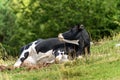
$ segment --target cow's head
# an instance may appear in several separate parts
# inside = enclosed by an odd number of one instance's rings
[[[79,38],[79,34],[84,28],[84,26],[82,25],[78,25],[74,27],[67,31],[63,33],[60,33],[58,36],[59,40],[62,41],[70,43],[77,44],[76,42],[80,41],[78,40]]]

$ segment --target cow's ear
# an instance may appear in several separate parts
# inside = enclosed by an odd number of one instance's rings
[[[84,25],[82,23],[81,25],[77,25],[77,26],[79,30],[83,30],[84,29]]]

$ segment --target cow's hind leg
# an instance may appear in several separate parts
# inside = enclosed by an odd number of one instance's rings
[[[90,46],[86,46],[88,47],[85,47],[85,55],[86,55],[90,56]]]

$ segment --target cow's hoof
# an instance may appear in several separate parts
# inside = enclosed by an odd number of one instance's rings
[[[82,59],[83,57],[82,56],[78,56],[77,59]]]

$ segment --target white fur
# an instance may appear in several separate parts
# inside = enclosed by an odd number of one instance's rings
[[[35,64],[42,62],[49,63],[53,63],[55,59],[53,55],[52,54],[52,50],[50,50],[45,53],[39,52],[38,55],[35,49],[35,45],[36,47],[35,42],[37,41],[33,42],[33,44],[27,49],[23,51],[19,58],[14,65],[14,67],[20,67],[20,66],[22,63],[20,59],[23,57],[24,57],[24,53],[27,52],[29,52],[29,56],[25,59],[26,64],[28,61],[28,63]]]
[[[45,53],[41,53],[41,52],[37,55],[36,60],[37,58],[37,62],[42,62],[49,63],[53,63],[55,59],[55,57],[52,53],[53,50],[50,50]]]
[[[56,57],[56,61],[59,63],[63,63],[69,61],[68,56],[69,55],[64,54],[64,51],[62,51],[58,50],[59,55]]]
[[[120,47],[120,43],[115,45],[116,47]]]
[[[64,38],[61,33],[58,35],[59,40],[62,41],[73,44],[79,45],[78,41],[79,43],[79,40],[70,40],[64,39]]]
[[[83,57],[82,56],[78,56],[78,59],[82,59]]]
[[[27,62],[32,64],[36,64],[36,60],[31,56],[30,56],[23,62]]]
[[[31,56],[31,59],[33,55],[36,54],[36,50],[34,49],[35,45],[35,41],[36,42],[35,40],[33,43],[28,49],[24,50],[23,51],[19,58],[14,65],[14,67],[20,67],[20,66],[22,63],[20,59],[23,57],[24,57],[24,53],[29,52],[29,56],[27,57]],[[29,61],[31,60],[26,59]]]
[[[40,53],[37,54],[33,54],[35,55],[30,56],[23,62],[28,63],[29,63],[33,65],[40,63],[53,63],[55,60],[55,56],[52,55],[52,50],[50,50],[45,53],[38,52]]]

